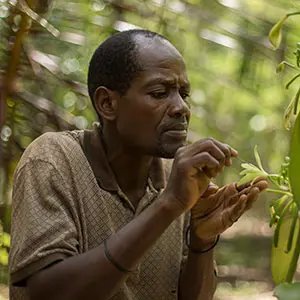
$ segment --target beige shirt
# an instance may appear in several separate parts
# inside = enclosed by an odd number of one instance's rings
[[[154,159],[151,170],[146,191],[136,210],[118,186],[107,161],[99,130],[89,132],[77,131],[54,133],[47,133],[36,139],[25,151],[19,163],[15,174],[13,194],[12,223],[11,234],[12,238],[9,264],[11,277],[11,300],[29,299],[26,288],[26,280],[29,276],[54,263],[85,252],[98,246],[107,238],[132,220],[157,199],[164,186],[164,175],[161,159]],[[127,280],[111,299],[118,300],[177,299],[177,290],[182,258],[184,234],[184,216],[181,216],[172,223],[155,244],[145,255],[141,261],[136,272],[132,273]]]

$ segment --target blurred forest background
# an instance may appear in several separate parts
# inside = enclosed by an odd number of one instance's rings
[[[191,103],[193,113],[189,135],[190,142],[203,137],[212,136],[235,147],[243,160],[253,162],[253,147],[257,145],[266,169],[276,172],[288,151],[289,132],[284,129],[282,115],[296,89],[286,90],[284,86],[291,74],[290,69],[276,75],[276,66],[284,59],[292,59],[300,24],[294,19],[288,21],[284,28],[284,41],[279,51],[274,52],[268,40],[268,33],[273,24],[285,14],[300,7],[299,0],[146,0],[142,1],[128,0],[73,0],[69,1],[33,0],[0,0],[0,203],[0,215],[4,232],[9,232],[11,192],[13,172],[23,151],[33,139],[48,131],[89,128],[96,119],[86,88],[86,77],[89,59],[99,43],[114,32],[135,28],[146,28],[163,34],[179,49],[185,58],[192,87]],[[271,299],[272,282],[269,267],[272,230],[268,228],[268,197],[266,196],[224,236],[217,249],[217,260],[221,277],[216,299]],[[1,284],[7,284],[7,272],[6,268],[9,237],[5,233],[0,240]],[[218,181],[218,185],[239,179],[240,164],[238,160]],[[7,291],[3,287],[1,299]]]

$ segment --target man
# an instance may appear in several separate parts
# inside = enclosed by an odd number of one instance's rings
[[[190,88],[183,60],[176,48],[162,36],[145,30],[133,30],[116,34],[105,41],[95,52],[90,63],[88,81],[89,93],[102,125],[93,130],[45,134],[32,143],[25,152],[16,171],[13,199],[12,246],[10,261],[12,296],[16,299],[61,299],[65,300],[100,299],[212,299],[216,284],[213,256],[213,249],[218,240],[218,236],[238,219],[244,211],[250,207],[267,184],[264,180],[239,188],[232,184],[219,189],[211,184],[209,180],[231,164],[231,158],[237,156],[237,152],[229,146],[212,139],[205,139],[186,146],[187,129],[190,116],[188,97]],[[169,176],[160,158],[175,158]],[[185,263],[183,257],[184,242],[189,247]]]

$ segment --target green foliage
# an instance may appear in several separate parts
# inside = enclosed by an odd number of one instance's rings
[[[295,272],[300,252],[300,227],[299,225],[300,221],[299,217],[300,201],[300,171],[299,173],[300,161],[300,113],[296,120],[293,130],[290,151],[289,178],[294,201],[294,205],[289,208],[289,216],[285,227],[280,230],[280,234],[282,243],[278,246],[278,250],[275,248],[276,244],[272,249],[272,270],[273,278],[276,284],[283,282],[291,282]],[[288,253],[292,250],[290,255],[286,256],[284,251]],[[285,245],[288,250],[283,250]],[[279,222],[278,222],[276,230],[279,226]],[[285,207],[288,207],[287,203]]]
[[[137,27],[145,28],[162,33],[175,44],[184,56],[192,89],[191,105],[193,110],[189,134],[190,142],[204,137],[212,136],[238,149],[241,156],[248,161],[252,160],[251,148],[260,144],[260,154],[266,170],[277,170],[280,166],[282,158],[288,150],[288,137],[282,129],[282,110],[287,104],[285,87],[282,83],[287,78],[295,76],[294,69],[299,73],[299,48],[292,54],[287,48],[286,53],[289,60],[294,54],[296,58],[296,64],[284,63],[278,68],[281,76],[274,76],[274,70],[284,53],[277,55],[271,51],[264,41],[272,21],[282,13],[287,5],[287,1],[256,1],[251,0],[239,1],[187,1],[175,0],[165,1],[149,0],[107,1],[97,0],[45,1],[54,5],[39,7],[39,1],[28,1],[36,4],[29,7],[25,1],[14,1],[2,0],[0,7],[0,91],[10,89],[0,101],[0,211],[6,231],[9,231],[10,217],[11,189],[14,170],[22,153],[31,141],[45,132],[72,129],[83,129],[90,126],[96,118],[86,91],[86,77],[88,62],[93,51],[101,41],[116,31]],[[219,179],[218,184],[228,183],[237,179],[236,171],[232,168]],[[288,42],[296,45],[299,28],[297,24],[289,29],[290,34]],[[248,166],[256,176],[263,171],[252,164]],[[282,210],[278,208],[272,223],[275,227]],[[273,180],[283,186],[286,184],[276,175]],[[296,77],[289,87],[292,90],[298,81]],[[286,49],[286,39],[281,40],[282,49]],[[296,99],[290,106],[292,113],[295,109]],[[292,123],[293,113],[285,118]],[[282,235],[279,231],[279,244]]]
[[[273,240],[271,255],[271,266],[272,276],[275,284],[277,285],[284,282],[292,282],[295,271],[295,268],[299,254],[298,250],[299,244],[298,240],[299,232],[299,221],[300,220],[296,219],[296,224],[294,224],[294,219],[288,216],[286,216],[280,220],[280,226],[277,225],[278,231],[277,235],[274,233],[274,240],[277,239],[276,246]],[[291,232],[293,235],[291,240],[290,238]],[[290,229],[294,226],[294,230]],[[287,244],[292,243],[289,245]]]
[[[299,208],[300,208],[300,154],[300,114],[299,114],[296,120],[293,130],[290,149],[290,162],[289,169],[290,181],[293,194]]]
[[[254,149],[254,154],[257,166],[247,163],[242,164],[243,171],[239,174],[243,176],[238,184],[240,185],[245,183],[254,181],[257,177],[266,177],[275,188],[269,188],[268,192],[281,194],[281,198],[272,200],[270,207],[270,226],[274,226],[275,228],[272,246],[271,267],[273,279],[276,285],[285,282],[292,282],[297,265],[300,249],[300,230],[298,212],[298,202],[296,196],[292,193],[290,181],[292,179],[298,193],[299,191],[299,169],[300,163],[299,159],[300,139],[300,133],[297,129],[299,125],[299,116],[294,128],[291,150],[292,159],[286,157],[281,167],[279,174],[270,174],[264,170],[256,145]]]
[[[256,178],[261,177],[268,177],[269,175],[263,168],[259,154],[257,148],[257,144],[254,149],[254,154],[256,162],[258,166],[258,167],[250,163],[242,163],[241,166],[244,170],[241,171],[240,174],[243,177],[239,180],[238,185],[242,185],[249,182],[255,181]]]
[[[269,39],[274,48],[275,49],[276,49],[280,46],[282,39],[282,27],[284,23],[288,17],[289,16],[285,16],[277,22],[272,28],[269,34]]]
[[[298,283],[293,283],[291,284],[287,283],[283,283],[276,287],[275,291],[274,292],[274,296],[275,296],[280,300],[299,300],[300,290],[300,283],[296,282]]]
[[[292,282],[296,269],[300,251],[300,220],[299,216],[300,204],[300,175],[299,171],[300,163],[300,113],[297,117],[300,88],[299,86],[297,92],[288,106],[284,114],[285,127],[289,130],[292,126],[292,119],[295,115],[296,121],[294,125],[290,147],[290,157],[282,165],[280,174],[268,177],[277,186],[278,190],[268,190],[283,194],[281,198],[273,201],[270,208],[271,214],[270,226],[275,225],[274,240],[273,238],[271,265],[273,279],[276,284],[287,282]],[[285,16],[276,23],[270,31],[269,38],[274,47],[278,48],[281,42],[282,37],[281,33],[281,29],[284,22],[289,16],[300,14],[298,11]],[[284,61],[279,64],[277,68],[277,72],[283,70],[285,65],[291,66],[294,69],[298,69],[300,65],[300,44],[297,42],[297,48],[294,54],[296,58],[296,66]],[[287,90],[300,76],[299,72],[291,78],[286,85]],[[285,297],[281,292],[285,289],[278,288],[277,292],[280,299],[294,299]],[[261,167],[258,160],[257,164]]]
[[[0,231],[0,265],[5,266],[9,265],[8,264],[8,250],[10,246],[10,236],[9,234],[5,232],[4,233],[2,229]]]

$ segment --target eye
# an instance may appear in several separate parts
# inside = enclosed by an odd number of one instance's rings
[[[187,100],[188,97],[189,99],[190,95],[188,92],[183,91],[181,92],[180,93],[180,94],[183,100]]]
[[[168,91],[152,91],[154,92],[150,92],[149,95],[154,98],[158,99],[162,99],[168,97],[169,93]]]
[[[188,101],[190,99],[187,99],[191,96],[190,95],[189,91],[185,89],[180,89],[182,90],[179,90],[180,95],[184,101]]]

